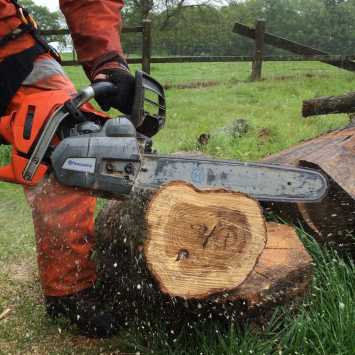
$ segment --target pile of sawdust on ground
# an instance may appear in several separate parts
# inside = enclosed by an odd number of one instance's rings
[[[38,269],[36,264],[31,260],[25,259],[27,260],[18,260],[1,265],[2,274],[3,272],[10,281],[17,283],[23,283],[32,282],[38,278]]]

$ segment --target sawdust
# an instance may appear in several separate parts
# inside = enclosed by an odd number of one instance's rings
[[[38,270],[36,265],[32,261],[27,259],[28,260],[23,260],[19,261],[19,260],[4,265],[2,269],[9,279],[14,282],[19,283],[25,283],[32,282],[38,278]]]

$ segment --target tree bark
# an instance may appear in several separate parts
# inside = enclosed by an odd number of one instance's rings
[[[267,228],[268,240],[266,246],[259,259],[254,269],[245,282],[232,293],[227,299],[229,301],[234,301],[238,300],[247,301],[250,309],[256,309],[269,307],[272,305],[288,303],[298,296],[304,296],[312,278],[312,259],[305,249],[294,228],[289,226],[275,223],[267,223]]]
[[[352,92],[339,96],[321,97],[303,101],[303,108],[302,112],[304,117],[308,117],[318,115],[323,115],[341,113],[350,113],[355,112],[355,92]]]
[[[156,192],[138,191],[126,202],[112,202],[102,211],[97,219],[97,257],[101,279],[108,299],[113,300],[114,306],[127,322],[131,320],[147,322],[158,318],[169,324],[185,324],[194,320],[211,318],[238,319],[257,315],[262,316],[276,304],[289,302],[296,296],[303,296],[311,280],[312,261],[292,228],[270,224],[266,226],[261,208],[256,201],[243,194],[219,190],[200,191],[185,183],[175,181]]]
[[[327,197],[322,202],[311,204],[269,204],[269,208],[274,210],[290,222],[297,223],[301,221],[308,231],[322,243],[328,244],[342,251],[350,252],[355,258],[355,167],[355,127],[338,131],[307,141],[280,153],[268,157],[263,161],[281,164],[287,164],[319,170],[328,177],[329,188]]]

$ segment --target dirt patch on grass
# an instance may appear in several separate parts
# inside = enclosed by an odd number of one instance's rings
[[[257,136],[260,142],[265,143],[269,142],[273,138],[273,134],[271,130],[272,129],[266,128],[262,128],[257,132]]]
[[[162,84],[165,90],[175,89],[179,89],[183,90],[188,89],[195,89],[208,88],[225,84],[229,85],[233,85],[241,83],[249,83],[253,82],[249,79],[245,80],[231,79],[226,81],[210,80],[199,80],[188,82],[179,83],[175,84],[169,83]],[[293,80],[299,78],[309,78],[307,79],[316,78],[330,78],[331,76],[325,73],[300,73],[302,74],[288,75],[273,76],[270,78],[262,78],[261,81],[282,81]]]
[[[38,278],[38,271],[37,267],[32,260],[28,259],[19,260],[5,264],[2,269],[9,279],[14,282],[19,283],[25,283],[32,282]]]
[[[324,78],[328,78],[332,77],[328,74],[324,73],[303,73],[305,74],[287,75],[273,76],[271,79],[271,80],[276,81],[284,81],[296,79],[301,78],[308,78],[310,79],[315,78],[319,79]]]
[[[208,80],[210,81],[198,81],[188,82],[176,84],[171,84],[167,83],[163,85],[165,90],[174,89],[195,89],[206,88],[220,85],[223,83],[219,81]]]

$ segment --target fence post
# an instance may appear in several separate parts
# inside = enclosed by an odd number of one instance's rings
[[[265,46],[264,39],[266,24],[265,20],[259,20],[256,22],[255,31],[255,47],[254,60],[252,64],[252,70],[251,79],[252,81],[256,81],[261,80],[262,76],[262,69],[264,53],[264,48]]]
[[[151,68],[151,58],[152,48],[151,50],[152,44],[151,21],[151,20],[147,19],[144,19],[143,22],[143,38],[142,59],[142,67],[143,71],[149,74],[150,74]]]

